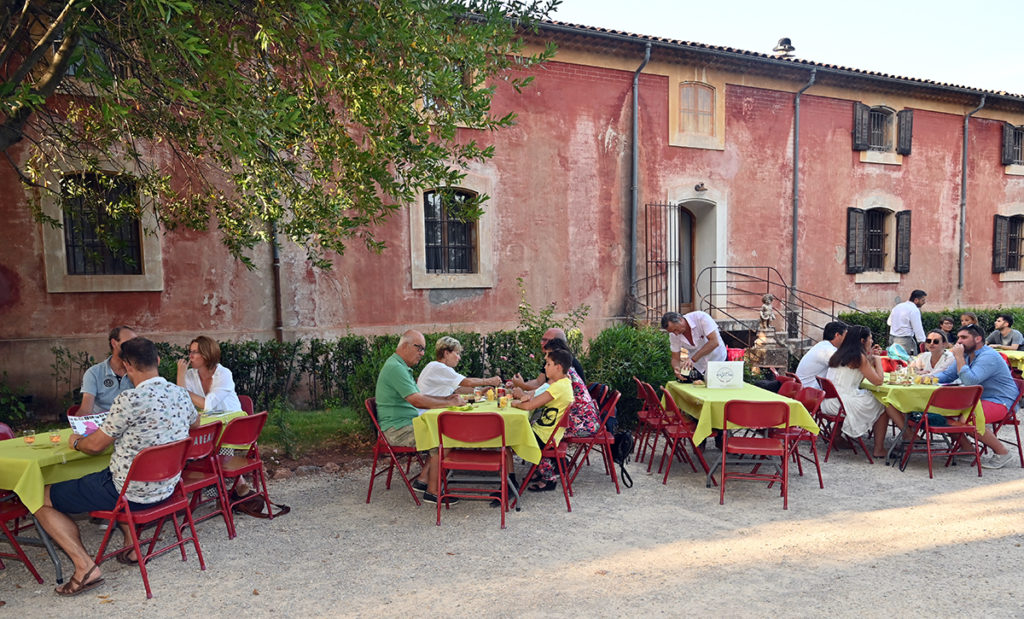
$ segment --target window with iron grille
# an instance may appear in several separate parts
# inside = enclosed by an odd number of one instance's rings
[[[685,132],[713,136],[715,125],[714,119],[715,97],[715,91],[713,87],[701,83],[688,82],[680,84],[680,131]]]
[[[866,271],[883,271],[886,253],[885,249],[886,233],[885,228],[888,211],[881,209],[871,209],[866,212],[866,250],[865,254],[866,260]]]
[[[474,193],[458,190],[446,193],[434,191],[424,193],[424,221],[426,273],[477,273],[477,226],[475,222],[463,222],[449,215],[448,201],[458,202],[475,197]]]
[[[892,140],[892,123],[893,115],[892,111],[885,108],[872,108],[869,115],[870,125],[870,136],[869,138],[870,150],[881,151],[889,151],[893,149]]]
[[[1022,271],[1022,255],[1024,251],[1022,244],[1024,240],[1024,215],[1008,216],[995,215],[995,229],[993,243],[993,272],[1000,273],[1007,271]]]
[[[1009,147],[1010,151],[1010,155],[1013,164],[1019,165],[1024,164],[1024,127],[1016,127],[1013,131],[1012,140]]]
[[[140,223],[137,217],[120,215],[118,205],[136,201],[137,190],[134,180],[123,176],[90,173],[65,175],[61,184],[61,198],[67,275],[142,275],[142,254],[140,234]]]

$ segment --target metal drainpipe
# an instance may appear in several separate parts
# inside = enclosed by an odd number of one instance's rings
[[[791,285],[788,303],[790,307],[790,312],[795,312],[796,298],[795,290],[798,284],[798,244],[799,210],[799,160],[800,109],[801,95],[815,83],[816,77],[816,68],[813,68],[808,82],[795,94],[794,111],[793,171],[792,223],[791,256]],[[792,330],[789,321],[789,316],[787,316],[787,336]],[[799,335],[799,328],[796,333]]]
[[[272,273],[273,285],[274,319],[274,331],[275,337],[278,342],[284,342],[283,333],[282,304],[280,255],[277,240],[277,231],[276,222],[271,222]]]
[[[964,260],[966,243],[965,238],[965,227],[967,184],[968,142],[968,124],[970,117],[983,108],[986,101],[987,95],[983,94],[979,106],[965,115],[964,120],[962,154],[962,175],[961,184],[960,215],[959,219],[960,227],[960,246],[958,276],[958,290],[962,290],[964,282],[965,262]]]
[[[630,220],[631,238],[629,279],[630,285],[630,296],[634,301],[632,309],[635,313],[637,290],[636,282],[637,260],[637,242],[638,196],[639,169],[639,152],[638,87],[639,75],[650,60],[651,42],[645,44],[645,51],[643,61],[634,73],[633,81],[632,124],[632,151],[631,174],[631,216]]]

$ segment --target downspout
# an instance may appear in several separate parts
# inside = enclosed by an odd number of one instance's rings
[[[637,244],[638,194],[639,172],[639,139],[638,99],[639,91],[638,87],[639,75],[650,60],[651,43],[647,42],[645,46],[644,59],[633,75],[632,126],[632,150],[631,173],[631,197],[630,230],[631,234],[629,284],[630,297],[633,301],[631,310],[636,311],[637,283],[636,277],[637,267]]]
[[[276,222],[271,222],[271,229],[272,269],[273,291],[274,315],[274,331],[276,342],[284,342],[283,333],[282,304],[280,253],[277,238],[277,231]]]
[[[965,225],[967,190],[968,139],[968,125],[970,117],[983,108],[986,102],[987,95],[983,94],[979,106],[965,115],[964,119],[962,153],[962,170],[961,187],[960,210],[959,223],[960,221],[960,246],[958,276],[958,290],[962,291],[964,282],[965,266],[965,248],[966,244],[965,235],[966,226]]]
[[[795,95],[794,108],[793,172],[791,243],[791,284],[788,302],[789,310],[787,317],[787,334],[791,334],[795,325],[790,324],[790,315],[796,311],[796,290],[798,286],[798,240],[799,218],[799,161],[800,111],[801,95],[815,83],[816,77],[816,68],[812,68],[809,80]],[[799,328],[795,334],[799,337]]]

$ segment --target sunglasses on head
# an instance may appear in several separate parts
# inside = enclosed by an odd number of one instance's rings
[[[927,343],[932,344],[941,344],[943,340],[937,339],[933,339],[929,338],[928,340],[927,338]]]

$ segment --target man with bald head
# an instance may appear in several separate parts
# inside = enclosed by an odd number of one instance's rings
[[[529,381],[524,380],[521,374],[517,373],[511,380],[512,386],[517,387],[526,391],[535,390],[546,383],[546,377],[543,371],[543,363],[541,370],[537,377]],[[553,327],[546,330],[540,340],[542,351],[549,341],[556,339],[568,344],[566,335],[563,329],[557,327]],[[576,371],[582,381],[585,382],[584,372],[582,366],[574,355],[572,361],[572,366]]]
[[[443,397],[428,396],[420,392],[413,377],[412,368],[419,363],[425,352],[425,339],[421,332],[409,330],[402,335],[396,350],[385,362],[378,376],[375,392],[378,420],[382,431],[392,445],[415,447],[415,438],[411,421],[419,415],[420,410],[462,405],[458,395]],[[424,492],[424,501],[432,503],[437,503],[437,490],[436,467],[437,449],[429,451],[428,463],[413,482],[414,489]],[[451,504],[457,503],[457,498],[445,499]]]

